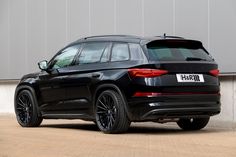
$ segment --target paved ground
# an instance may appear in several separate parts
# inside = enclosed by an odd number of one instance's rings
[[[207,128],[201,131],[193,132],[188,132],[182,131],[175,125],[165,125],[154,123],[134,123],[126,134],[114,135],[109,135],[101,133],[93,123],[76,120],[45,120],[39,128],[23,128],[18,125],[14,117],[9,115],[7,116],[0,116],[0,157],[54,157],[79,157],[81,156],[92,157],[151,157],[155,156],[162,157],[181,157],[185,156],[192,157],[236,157],[236,131],[232,129],[225,129]]]

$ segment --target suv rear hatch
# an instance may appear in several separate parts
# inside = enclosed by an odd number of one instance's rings
[[[149,64],[140,66],[129,70],[129,73],[136,85],[137,85],[135,90],[136,92],[140,90],[143,92],[157,92],[161,94],[214,94],[219,92],[218,70],[218,66],[214,60],[205,49],[200,41],[188,40],[165,39],[163,40],[157,40],[150,42],[146,45],[146,50],[149,62]]]

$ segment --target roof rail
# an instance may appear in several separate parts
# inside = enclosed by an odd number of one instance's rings
[[[130,35],[100,35],[96,36],[91,36],[83,38],[84,40],[92,38],[97,38],[110,37],[125,37],[136,38],[140,38],[138,36]]]

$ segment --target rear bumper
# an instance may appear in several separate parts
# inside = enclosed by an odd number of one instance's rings
[[[166,118],[176,118],[199,117],[203,117],[212,116],[220,113],[220,105],[221,107],[220,100],[220,95],[218,94],[195,94],[193,95],[173,95],[153,97],[137,97],[133,98],[128,101],[128,107],[130,115],[131,120],[134,121],[141,121],[156,120]]]

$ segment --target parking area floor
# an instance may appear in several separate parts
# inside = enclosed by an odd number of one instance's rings
[[[161,157],[181,157],[185,156],[192,157],[232,157],[236,156],[236,131],[231,129],[206,128],[200,131],[193,132],[191,131],[186,132],[181,130],[174,124],[166,125],[155,123],[136,123],[132,124],[128,132],[124,134],[117,134],[113,135],[100,133],[94,123],[77,120],[44,120],[41,126],[37,128],[23,128],[18,125],[13,115],[0,116],[0,157],[72,157],[125,157],[152,157],[156,156]]]

